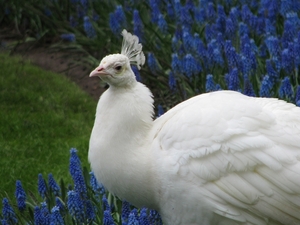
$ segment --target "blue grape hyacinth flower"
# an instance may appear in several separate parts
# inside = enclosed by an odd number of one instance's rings
[[[272,58],[278,58],[280,55],[280,43],[277,37],[273,36],[271,36],[266,39],[265,38],[265,43]]]
[[[217,30],[222,33],[225,33],[226,23],[226,19],[227,17],[223,6],[219,4],[218,4],[217,8],[218,16],[216,20],[216,22]]]
[[[126,225],[139,225],[139,222],[137,217],[137,213],[136,209],[133,209],[130,213],[128,219],[128,224]]]
[[[265,19],[265,33],[267,36],[271,36],[276,35],[276,24],[275,22],[270,20],[271,19]]]
[[[178,52],[181,47],[182,43],[181,45],[179,38],[178,39],[177,35],[174,35],[171,41],[172,48],[173,52]]]
[[[123,9],[122,5],[118,5],[116,6],[115,15],[116,17],[119,22],[123,25],[127,24],[126,23],[126,18],[125,13]]]
[[[89,5],[89,1],[87,0],[80,0],[81,6],[82,6],[84,11],[86,12],[88,9]]]
[[[242,55],[240,59],[241,63],[241,67],[240,71],[241,70],[243,74],[250,74],[251,68],[251,64],[249,63],[251,63],[249,59],[250,58],[245,57],[247,56]]]
[[[271,80],[269,75],[265,75],[261,83],[260,92],[261,93],[259,93],[261,97],[271,97],[271,92],[273,85],[272,81]]]
[[[66,208],[64,204],[60,198],[58,197],[56,197],[55,200],[56,206],[59,207],[59,208],[61,212],[65,212]]]
[[[225,65],[224,64],[224,61],[220,50],[218,49],[220,48],[214,48],[213,51],[213,58],[215,63],[221,66]]]
[[[139,221],[139,225],[150,225],[150,222],[148,218],[147,208],[142,208],[140,211]]]
[[[215,91],[216,87],[215,83],[213,79],[213,75],[212,74],[208,74],[206,77],[206,82],[205,89],[206,87],[206,92],[210,92]]]
[[[110,211],[108,210],[104,210],[103,219],[103,225],[115,225],[115,224]]]
[[[48,174],[48,181],[49,189],[53,192],[55,196],[60,196],[60,188],[56,181],[55,180],[52,174],[50,174],[52,173]]]
[[[205,38],[208,43],[211,39],[217,38],[216,37],[218,32],[217,29],[216,24],[209,25],[209,24],[205,26]]]
[[[41,205],[41,207],[37,206],[35,206],[34,211],[34,224],[37,225],[42,225],[49,224],[50,222],[50,215],[47,204],[44,202],[42,202]]]
[[[142,80],[142,78],[140,74],[140,71],[136,65],[131,65],[132,70],[134,73],[137,81],[141,82]]]
[[[170,71],[169,73],[169,77],[168,82],[170,90],[175,91],[177,87],[177,85],[175,77],[173,71]]]
[[[167,4],[167,13],[168,17],[170,17],[173,21],[175,18],[175,12],[173,6],[169,1]]]
[[[193,49],[195,56],[203,59],[206,59],[208,54],[207,51],[207,50],[203,42],[200,38],[199,34],[195,33],[194,36],[193,41],[194,39],[193,48]],[[222,44],[218,42],[218,45],[219,43],[222,47]]]
[[[191,53],[193,51],[194,47],[194,42],[193,37],[189,31],[185,30],[183,33],[182,37],[183,41],[183,45],[185,50],[187,53]]]
[[[287,49],[287,48],[283,50],[281,54],[281,65],[284,70],[287,74],[291,74],[293,72],[294,66],[294,61],[293,59],[292,52],[288,50],[290,49]]]
[[[209,2],[208,4],[207,11],[207,17],[209,21],[213,22],[216,18],[217,15],[215,9],[213,2]]]
[[[114,13],[110,13],[109,16],[109,24],[111,31],[116,35],[117,33],[118,35],[121,29],[121,25],[120,25],[118,20],[115,17]]]
[[[230,40],[234,39],[235,35],[236,27],[234,25],[233,21],[229,18],[227,18],[226,21],[226,26],[225,33],[228,39],[232,39]]]
[[[228,73],[226,77],[225,77],[227,81],[228,89],[231,90],[238,91],[239,89],[240,84],[239,81],[238,70],[239,69],[235,68],[233,69]]]
[[[61,34],[61,36],[60,36],[62,40],[70,42],[75,42],[76,39],[75,34],[71,33],[67,33],[69,34]]]
[[[1,219],[1,224],[4,225],[9,225],[8,221],[5,219]]]
[[[284,48],[286,48],[289,42],[294,41],[292,40],[296,37],[297,27],[296,25],[291,22],[293,21],[287,20],[284,23],[284,31],[282,35],[281,44]]]
[[[93,172],[90,172],[90,184],[93,190],[96,194],[101,194],[102,196],[105,192],[105,189],[103,185],[97,181],[97,180]]]
[[[206,15],[205,8],[201,7],[197,7],[197,9],[195,6],[194,13],[194,18],[196,22],[200,24],[205,22],[207,17]]]
[[[82,197],[86,197],[87,193],[87,189],[83,175],[81,164],[80,160],[77,154],[77,150],[74,148],[73,147],[70,151],[71,154],[70,159],[69,170],[72,178],[74,182],[74,188]]]
[[[174,0],[173,6],[176,20],[177,23],[179,23],[181,19],[181,8],[182,8],[180,0]]]
[[[161,13],[160,14],[159,3],[158,4],[157,0],[149,0],[149,4],[151,9],[151,22],[155,24],[159,24],[158,23],[159,18],[158,18]]]
[[[239,36],[241,37],[245,35],[249,35],[249,29],[247,25],[245,23],[241,22],[239,24]]]
[[[26,198],[26,194],[23,188],[20,180],[17,180],[16,183],[16,187],[15,196],[17,200],[17,204],[18,208],[20,211],[24,211],[26,207],[26,202],[25,204]]]
[[[229,14],[229,18],[232,20],[233,26],[237,28],[238,27],[238,23],[240,19],[241,14],[239,9],[236,7],[232,7],[230,10]]]
[[[138,38],[139,37],[140,42],[144,43],[143,42],[143,39],[144,27],[143,23],[140,17],[139,11],[135,9],[133,13],[133,30],[134,36],[135,34]]]
[[[232,42],[230,40],[226,40],[224,45],[224,49],[225,55],[226,56],[229,68],[230,69],[234,69],[232,68],[238,67],[239,63],[238,59],[238,55],[235,48],[232,46]]]
[[[89,222],[95,221],[96,217],[95,211],[95,207],[94,206],[90,200],[87,200],[86,203],[85,210],[85,214],[86,218],[88,221]]]
[[[114,12],[109,14],[109,25],[111,30],[114,34],[119,36],[120,32],[121,34],[122,29],[126,27],[126,17],[122,6],[121,5],[117,5],[115,10]]]
[[[150,210],[149,214],[149,218],[148,216],[150,223],[150,224],[161,225],[162,225],[162,220],[159,214],[156,210]]]
[[[269,77],[270,81],[272,84],[272,85],[277,82],[278,78],[279,80],[279,75],[277,71],[274,68],[272,64],[272,60],[268,59],[266,61],[266,68],[267,74]]]
[[[130,212],[130,203],[126,201],[124,201],[122,202],[121,217],[122,221],[122,225],[127,225],[128,221],[128,219]]]
[[[3,203],[2,214],[3,218],[10,224],[17,224],[18,220],[14,211],[7,198],[3,198],[2,205]]]
[[[247,74],[245,74],[244,77],[244,89],[243,94],[245,94],[245,95],[254,97],[256,96],[251,82],[250,82],[249,78]]]
[[[47,194],[47,189],[45,181],[41,173],[39,174],[38,175],[38,191],[41,197],[44,198],[45,198],[46,192]]]
[[[159,71],[159,66],[156,58],[154,54],[155,53],[150,52],[148,53],[147,62],[148,66],[151,72],[155,74],[155,73]]]
[[[298,73],[299,69],[300,63],[300,38],[299,36],[296,40],[298,41],[294,43],[294,63],[295,69]],[[300,32],[299,33],[300,35]]]
[[[179,58],[177,53],[173,53],[172,56],[172,60],[171,65],[172,71],[176,74],[180,74],[182,70],[182,62]]]
[[[49,224],[50,220],[50,214],[47,203],[46,202],[42,202],[41,205],[40,210],[41,208],[41,214],[43,222],[43,224]]]
[[[67,207],[68,205],[68,210],[70,214],[74,219],[80,223],[83,223],[84,221],[85,216],[84,211],[84,205],[83,201],[80,196],[76,191],[72,190],[70,191],[68,191],[67,196],[68,194]]]
[[[284,99],[292,100],[293,96],[293,89],[291,84],[290,81],[289,77],[285,77],[282,81],[279,89],[279,97],[283,99],[286,98]]]
[[[84,30],[88,38],[92,38],[90,39],[96,38],[97,35],[95,30],[91,22],[90,23],[90,18],[87,16],[85,16],[84,19],[84,25],[83,23]]]
[[[192,76],[197,74],[198,73],[202,71],[200,64],[199,64],[191,54],[187,54],[184,58],[183,63],[183,70],[187,77],[191,78]]]
[[[34,211],[34,224],[37,225],[43,225],[43,218],[40,207],[39,206],[35,206]]]
[[[50,220],[50,224],[53,225],[63,225],[65,224],[62,216],[60,213],[60,210],[58,206],[54,206],[51,210]]]
[[[182,26],[190,30],[192,26],[193,22],[193,19],[189,10],[189,6],[188,8],[186,4],[185,6],[182,6],[180,10],[181,15],[180,18],[180,22]]]
[[[164,110],[162,106],[160,105],[158,105],[158,110],[157,117],[159,117],[164,114]]]
[[[167,34],[168,30],[168,25],[165,19],[163,14],[159,14],[158,19],[158,23],[157,21],[158,27],[163,34]]]
[[[102,201],[104,209],[110,211],[111,213],[111,208],[109,204],[105,194],[102,196]]]

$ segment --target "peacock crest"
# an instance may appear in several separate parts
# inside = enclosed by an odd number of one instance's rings
[[[145,62],[145,58],[144,54],[142,50],[142,45],[143,44],[139,43],[139,38],[136,36],[128,32],[124,29],[122,32],[123,39],[121,53],[122,54],[128,57],[130,64],[132,64],[136,65],[139,70],[141,67]]]

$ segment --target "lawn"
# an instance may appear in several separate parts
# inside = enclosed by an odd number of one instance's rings
[[[23,185],[24,189],[37,193],[37,182],[38,174],[41,173],[46,180],[50,172],[58,182],[62,177],[66,183],[70,182],[71,178],[68,171],[69,159],[69,150],[73,147],[77,148],[80,157],[84,166],[89,167],[87,157],[89,136],[92,128],[95,112],[96,102],[72,82],[62,75],[43,70],[31,64],[22,58],[12,57],[5,54],[0,54],[0,159],[0,197],[7,196],[12,197],[14,193],[16,180],[21,180]]]

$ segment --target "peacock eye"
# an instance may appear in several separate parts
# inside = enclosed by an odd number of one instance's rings
[[[114,68],[118,71],[120,71],[122,68],[122,66],[117,66]]]

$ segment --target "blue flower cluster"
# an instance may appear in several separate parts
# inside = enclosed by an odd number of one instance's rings
[[[148,208],[143,208],[138,211],[136,208],[132,208],[128,202],[124,201],[123,200],[122,207],[122,217],[121,215],[122,221],[122,225],[155,225],[162,225],[162,221],[159,215],[156,211],[147,209]],[[110,223],[105,224],[110,225]]]
[[[162,224],[161,218],[156,211],[144,208],[140,210],[135,208],[125,201],[122,202],[122,209],[118,212],[117,205],[111,204],[107,197],[107,194],[102,184],[98,183],[92,171],[88,177],[84,177],[84,172],[81,166],[81,162],[77,154],[77,150],[73,148],[70,151],[70,158],[69,171],[74,183],[74,187],[60,187],[57,183],[52,174],[48,174],[48,182],[46,182],[41,173],[38,176],[38,191],[43,201],[36,206],[37,198],[35,197],[34,203],[29,203],[26,193],[22,186],[21,181],[16,181],[16,187],[15,196],[17,203],[17,211],[13,208],[6,197],[2,202],[3,206],[2,211],[2,216],[0,215],[2,225],[7,225],[22,224],[25,220],[27,224],[44,225],[60,225],[69,224],[71,220],[77,224],[89,224],[94,223],[108,225],[114,225],[117,221],[121,221],[123,225],[132,225],[136,224],[147,225]],[[33,211],[33,216],[32,220],[28,220],[27,212],[32,213]],[[115,214],[121,214],[120,218],[114,218]],[[111,199],[110,193],[108,198]]]
[[[132,18],[126,18],[132,21],[132,28],[135,34],[140,37],[146,49],[148,45],[151,50],[148,54],[148,68],[153,75],[164,74],[168,76],[170,89],[176,91],[181,84],[187,80],[191,83],[199,82],[193,88],[205,92],[227,89],[241,92],[247,95],[267,97],[276,96],[298,104],[299,99],[298,92],[300,80],[298,74],[300,63],[300,2],[295,0],[287,1],[274,0],[228,1],[214,1],[204,0],[183,2],[178,0],[168,0],[164,1],[148,0],[148,6],[147,10],[138,4],[134,5]],[[123,15],[120,13],[122,20],[118,21],[114,15],[115,20],[110,20],[110,29],[118,36],[121,29],[126,28]],[[148,15],[144,17],[144,24],[140,16],[141,12]],[[118,5],[114,14],[119,10],[124,6]],[[167,60],[166,56],[170,58],[170,63],[161,63]],[[161,48],[169,49],[169,45],[172,51],[165,51]],[[145,18],[150,18],[150,21],[145,21]],[[151,25],[145,24],[151,21]]]
[[[44,31],[53,29],[55,24],[63,24],[54,32],[45,32],[52,33],[62,32],[60,37],[64,42],[76,42],[71,45],[89,54],[87,61],[93,63],[109,52],[115,52],[120,48],[121,30],[126,29],[138,36],[143,45],[147,58],[147,66],[143,68],[145,76],[153,76],[162,88],[170,88],[173,95],[179,98],[175,102],[199,93],[224,89],[236,90],[250,96],[273,97],[279,97],[299,105],[300,34],[300,0],[243,0],[239,1],[227,0],[188,0],[184,1],[176,0],[133,0],[129,0],[118,2],[103,1],[71,0],[62,11],[54,1],[43,1],[37,6],[46,22],[41,24],[46,29],[41,29],[36,36],[40,38],[44,36]],[[16,12],[11,4],[6,4],[3,8],[3,13],[6,19],[13,18]],[[136,78],[141,81],[139,72],[135,69]]]

